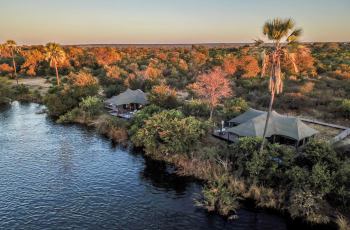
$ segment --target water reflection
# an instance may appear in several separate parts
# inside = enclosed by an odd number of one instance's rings
[[[208,213],[196,208],[192,199],[194,193],[201,192],[201,185],[191,178],[181,177],[175,175],[172,168],[161,162],[151,160],[143,155],[140,149],[120,146],[108,139],[98,134],[94,128],[77,125],[56,125],[55,119],[44,114],[35,114],[45,107],[33,103],[25,104],[15,102],[10,105],[0,106],[0,187],[0,229],[286,229],[286,222],[281,217],[261,210],[251,209],[244,207],[238,211],[239,220],[228,221],[217,215]],[[303,229],[298,226],[291,225],[291,229]]]

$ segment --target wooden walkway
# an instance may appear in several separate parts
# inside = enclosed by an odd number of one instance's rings
[[[123,113],[123,114],[116,112],[109,112],[110,115],[114,116],[128,119],[132,118],[133,115],[128,113]]]
[[[238,140],[237,136],[231,133],[232,134],[228,134],[228,132],[227,132],[224,134],[220,134],[217,132],[212,133],[213,136],[219,138],[230,142],[234,142],[234,143],[238,141]]]
[[[332,145],[330,144],[335,144],[335,143],[340,141],[346,138],[350,133],[350,129],[346,129],[335,137],[329,140],[328,143],[328,144]]]

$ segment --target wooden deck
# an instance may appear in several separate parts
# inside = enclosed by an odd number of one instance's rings
[[[110,115],[123,118],[128,119],[132,118],[133,114],[127,113],[110,112],[109,113]]]
[[[234,143],[238,141],[238,139],[236,135],[232,134],[232,133],[228,135],[228,132],[227,132],[224,134],[220,134],[217,132],[212,133],[213,136],[219,138],[230,142],[234,142]]]

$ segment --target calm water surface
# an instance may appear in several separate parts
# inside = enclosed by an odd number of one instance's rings
[[[98,134],[93,128],[77,125],[57,125],[54,120],[44,114],[38,115],[34,113],[40,111],[45,107],[34,103],[26,104],[14,102],[10,105],[0,105],[0,229],[288,229],[295,229],[282,218],[275,215],[253,209],[243,208],[238,211],[239,220],[227,221],[215,214],[210,215],[202,210],[196,208],[192,200],[193,194],[201,192],[201,185],[190,178],[179,177],[174,174],[172,169],[161,163],[153,161],[143,156],[141,152],[130,147],[126,148],[116,145],[108,139]],[[296,229],[301,229],[299,225]]]

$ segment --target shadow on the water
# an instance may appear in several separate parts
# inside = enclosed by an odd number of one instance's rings
[[[143,149],[135,147],[130,147],[129,153],[135,156],[141,156],[145,163],[144,169],[140,171],[140,179],[146,181],[150,183],[155,187],[164,190],[165,192],[170,191],[174,191],[177,193],[182,193],[186,191],[189,184],[197,181],[190,177],[179,176],[174,172],[174,168],[166,164],[165,162],[161,161],[154,160],[144,154]]]
[[[7,110],[11,109],[11,104],[9,103],[7,104],[0,104],[0,113],[7,111]]]
[[[145,155],[142,148],[130,147],[129,153],[135,156],[139,156],[141,155],[145,162],[145,168],[140,173],[140,179],[151,183],[154,187],[162,189],[166,192],[169,191],[175,191],[178,195],[188,190],[188,186],[193,183],[202,186],[203,182],[191,177],[179,176],[174,172],[174,168],[161,161],[153,160]],[[272,217],[272,219],[278,217],[286,223],[286,227],[290,230],[294,229],[303,230],[336,230],[337,228],[334,224],[322,225],[310,225],[306,223],[301,219],[292,219],[288,213],[282,213],[273,209],[256,208],[255,201],[249,199],[244,201],[237,213],[239,215],[247,215],[247,213],[255,213],[256,216],[260,216],[255,220],[255,226],[258,227],[260,222],[259,218],[263,217],[266,218]],[[208,212],[198,207],[195,212],[204,212],[207,217],[207,221],[213,223],[219,219],[222,219],[225,225],[232,221],[228,221],[228,217],[221,216],[214,212]]]

